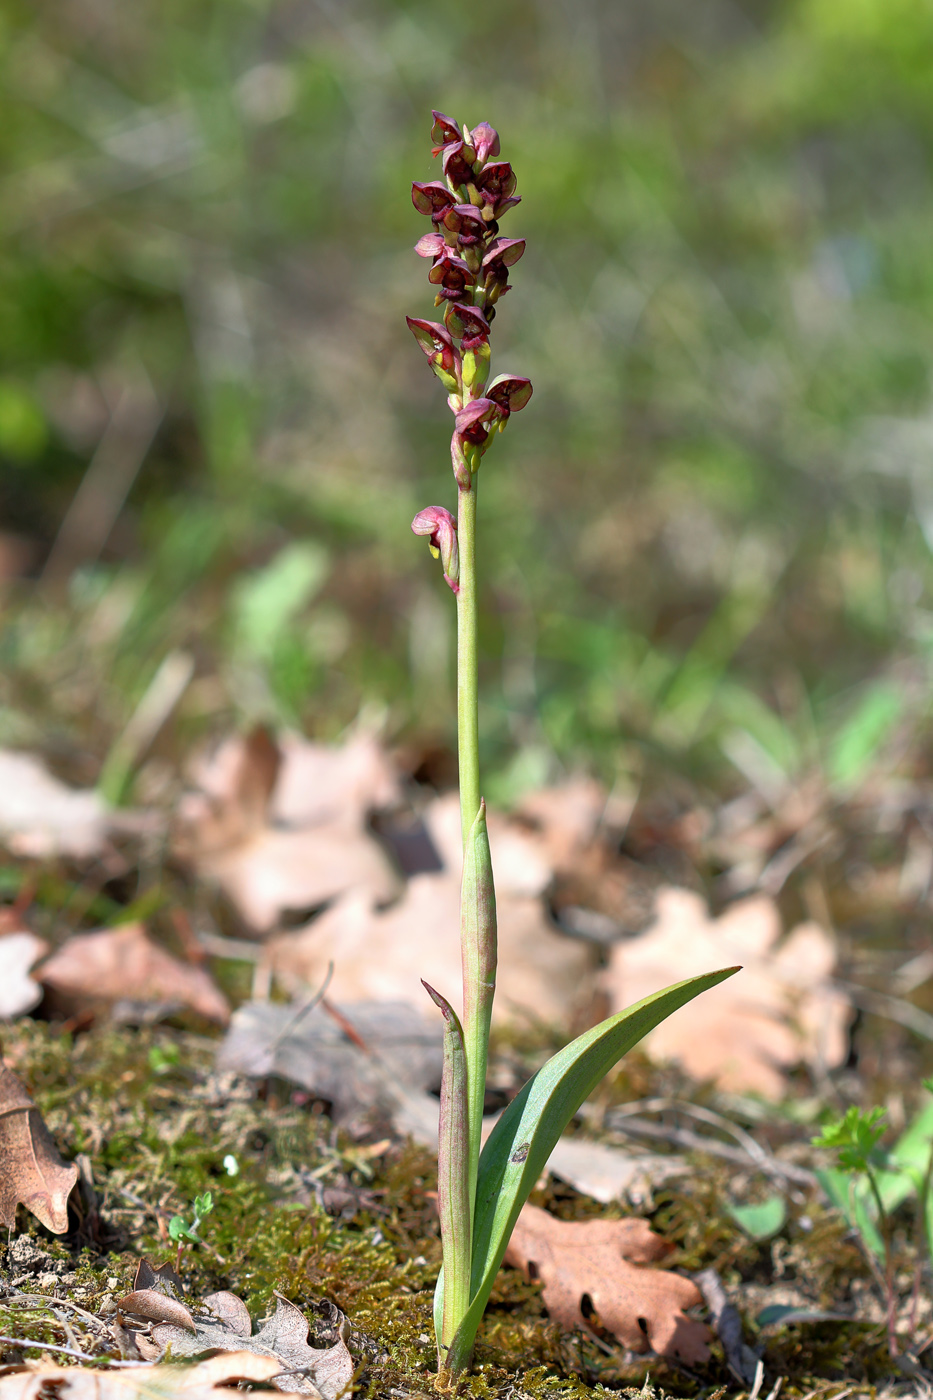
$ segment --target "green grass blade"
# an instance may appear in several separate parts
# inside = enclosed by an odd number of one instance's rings
[[[597,1025],[555,1055],[525,1086],[500,1117],[484,1147],[480,1161],[473,1236],[473,1263],[470,1307],[448,1354],[448,1366],[454,1373],[469,1362],[475,1335],[517,1218],[567,1123],[609,1070],[653,1028],[690,1000],[740,970],[728,968],[668,987]]]

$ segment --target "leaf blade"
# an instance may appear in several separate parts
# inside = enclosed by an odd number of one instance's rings
[[[620,1058],[672,1012],[741,969],[734,967],[688,979],[650,996],[592,1028],[556,1054],[526,1085],[503,1113],[485,1144],[480,1162],[473,1235],[473,1265],[470,1306],[448,1355],[448,1366],[454,1370],[465,1364],[516,1219],[563,1131],[578,1108]]]

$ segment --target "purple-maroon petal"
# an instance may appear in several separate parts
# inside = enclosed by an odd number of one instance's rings
[[[492,417],[501,417],[502,413],[500,405],[485,397],[473,401],[466,405],[457,413],[455,421],[457,433],[468,433],[470,429]]]
[[[431,138],[434,148],[432,153],[434,156],[438,155],[445,145],[462,140],[461,130],[458,124],[444,114],[435,110],[431,110],[434,120],[431,133]]]
[[[437,216],[450,206],[456,204],[456,196],[449,191],[445,184],[436,180],[435,182],[412,182],[412,201],[415,208],[421,213],[426,215]]]
[[[415,251],[422,257],[436,258],[446,245],[442,234],[436,233],[429,233],[422,236],[415,245]]]
[[[490,157],[498,155],[500,151],[499,133],[488,122],[482,122],[472,130],[472,141],[476,154],[476,160],[485,164]]]
[[[501,375],[486,388],[486,397],[498,405],[506,414],[520,410],[528,403],[533,391],[531,381],[525,377]]]
[[[452,338],[446,328],[440,324],[417,318],[406,317],[407,323],[424,354],[432,364],[436,364],[449,371],[453,370],[457,357]]]
[[[524,255],[526,240],[522,238],[517,239],[497,238],[493,242],[483,259],[482,267],[487,270],[495,265],[506,267],[512,266]]]

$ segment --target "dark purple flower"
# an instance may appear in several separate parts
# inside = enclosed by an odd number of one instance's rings
[[[462,186],[473,179],[473,148],[462,142],[456,142],[443,148],[442,164],[445,177],[455,186]]]
[[[427,536],[432,556],[441,558],[445,580],[455,593],[459,592],[459,556],[456,520],[446,508],[434,506],[420,511],[412,522],[411,529],[416,535]]]
[[[490,328],[488,320],[480,308],[460,303],[449,303],[445,316],[446,326],[451,335],[461,339],[462,350],[468,351],[488,342]]]
[[[497,278],[501,267],[504,276],[504,269],[512,266],[522,257],[525,250],[526,240],[522,238],[515,239],[501,238],[496,238],[490,245],[488,250],[483,259],[482,267],[487,274],[495,269]]]
[[[452,249],[443,246],[428,276],[429,282],[442,288],[441,296],[446,300],[459,301],[462,297],[465,289],[472,288],[474,280],[473,274],[465,261],[454,253]]]
[[[488,437],[491,426],[506,416],[499,404],[486,397],[474,400],[463,407],[455,416],[456,431],[467,443],[484,444]]]
[[[412,203],[419,212],[432,218],[432,222],[438,223],[443,219],[445,212],[457,203],[457,197],[441,181],[412,183]]]
[[[462,135],[459,125],[442,113],[432,109],[432,115],[434,119],[431,134],[433,146],[432,155],[436,157],[447,144],[462,142]]]
[[[501,375],[496,377],[485,391],[486,398],[494,403],[499,407],[503,421],[507,421],[510,413],[521,410],[528,403],[533,391],[531,381],[525,377],[506,375]]]
[[[517,184],[517,178],[509,162],[495,162],[486,166],[482,172],[475,177],[476,186],[481,192],[486,203],[495,207],[500,201],[513,195]]]
[[[474,128],[471,134],[471,140],[476,153],[476,161],[482,165],[486,164],[490,157],[498,155],[500,150],[499,134],[489,123],[483,122]]]
[[[406,317],[406,321],[435,373],[450,393],[460,392],[460,357],[449,333],[443,325],[416,318]]]
[[[497,238],[491,244],[483,259],[479,281],[484,284],[488,293],[495,289],[495,298],[508,290],[508,269],[521,258],[525,250],[525,239],[505,239]]]
[[[445,228],[457,235],[457,240],[460,245],[466,247],[474,246],[482,241],[488,232],[487,225],[480,210],[473,205],[455,203],[443,213],[442,217]]]

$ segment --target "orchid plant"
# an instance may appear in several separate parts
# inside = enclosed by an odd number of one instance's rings
[[[435,1294],[434,1319],[438,1357],[438,1388],[445,1389],[471,1364],[476,1334],[514,1225],[555,1144],[578,1108],[622,1055],[677,1008],[738,970],[730,967],[671,986],[595,1026],[556,1054],[525,1086],[500,1117],[483,1147],[482,1120],[497,957],[495,892],[479,773],[477,651],[476,513],[479,466],[496,435],[532,397],[532,385],[526,377],[502,373],[491,379],[490,335],[499,300],[509,291],[508,272],[525,253],[525,239],[500,237],[499,219],[520,201],[511,164],[501,159],[499,133],[485,121],[470,131],[436,110],[432,129],[433,155],[441,158],[444,180],[412,183],[412,203],[432,224],[415,248],[430,264],[428,275],[443,322],[407,317],[408,324],[445,391],[454,420],[450,452],[458,503],[457,514],[433,505],[416,515],[411,530],[428,538],[432,554],[441,560],[445,580],[456,596],[458,631],[457,670],[460,807],[464,853],[461,895],[462,1017],[440,992],[424,984],[446,1020],[440,1109],[438,1202],[442,1240],[442,1268]]]

